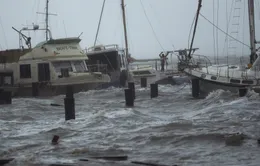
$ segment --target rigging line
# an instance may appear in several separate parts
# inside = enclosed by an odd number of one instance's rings
[[[228,0],[226,0],[226,32],[228,32],[229,23],[228,25],[229,22],[228,15]],[[227,39],[227,34],[225,38],[225,42],[223,49],[223,53],[224,55],[225,48],[225,44],[226,44],[227,48],[226,46],[227,50],[227,64],[229,64],[228,53],[228,47],[229,43]],[[227,41],[227,45],[226,43]]]
[[[131,47],[128,46],[128,51],[132,53],[129,54],[134,53],[132,52],[133,50],[133,44],[132,39],[130,33],[130,29],[128,29],[128,39],[130,42]],[[126,12],[126,19],[125,17],[126,23],[126,27],[130,27],[128,26],[129,24],[128,20],[129,16],[128,18],[129,14],[128,16],[128,10],[124,11]]]
[[[37,8],[37,12],[39,10],[40,2],[40,0],[38,0]],[[36,14],[36,18],[35,22],[37,22],[38,18],[38,14]]]
[[[67,33],[65,23],[63,19],[63,23],[64,31],[67,38]]]
[[[191,33],[193,29],[193,26],[195,22],[196,18],[196,13],[193,20],[193,21],[190,28],[188,39],[188,48],[191,46],[189,45]]]
[[[5,44],[8,49],[8,45],[6,36],[4,28],[2,22],[1,15],[0,18],[0,22],[3,32]]]
[[[227,34],[229,29],[229,24],[231,20],[232,12],[233,10],[234,0],[233,0],[231,5],[231,9],[229,15],[229,17],[227,23],[227,32],[226,30]],[[228,35],[226,35],[225,40],[225,41],[223,49],[223,55],[225,50],[225,45],[227,41],[228,43]],[[228,51],[228,44],[227,46],[227,53]],[[228,52],[227,55],[228,57]],[[227,4],[227,1],[226,2]]]
[[[158,16],[158,13],[156,11],[152,6],[150,2],[148,0],[148,3],[150,7],[154,12],[155,15],[153,16]],[[169,40],[169,43],[174,43],[173,42],[170,37],[169,39],[168,36],[164,33],[165,37]],[[157,18],[155,19],[158,21],[159,25],[163,25],[159,19]],[[166,32],[164,30],[162,32]],[[174,44],[172,44],[172,45],[173,45]]]
[[[214,24],[203,15],[200,13],[201,16],[207,21],[218,29],[218,30],[227,35],[231,38],[235,40],[243,45],[248,46],[246,47],[250,48],[250,46],[244,43],[233,37],[226,32],[221,29]]]
[[[258,12],[259,10],[259,16],[258,14],[260,20],[260,4],[259,0],[255,2],[257,2]]]
[[[141,5],[143,9],[144,15],[145,13],[146,18],[148,21],[151,28],[158,43],[159,44],[163,51],[165,51],[157,36],[154,30],[148,17],[143,4],[142,1],[143,0],[140,0]]]
[[[215,34],[215,28],[213,25],[213,46],[214,58],[214,62],[216,65],[216,44],[215,41],[216,43]],[[213,23],[215,23],[215,1],[213,1]]]
[[[97,30],[94,43],[94,47],[95,47],[98,35],[101,22],[103,14],[104,7],[105,5],[105,1],[107,0],[103,0],[103,4],[102,7],[99,21]]]
[[[218,31],[216,31],[216,45],[217,51],[216,49],[216,54],[217,58],[216,56],[218,65],[219,63],[219,57],[218,59],[219,53],[219,46],[218,42],[219,44],[218,36],[219,38]],[[219,0],[217,0],[217,26],[219,26]]]
[[[36,2],[38,1],[34,0],[34,3],[32,9],[32,15],[31,16],[35,15],[34,14],[34,9],[36,5]],[[34,17],[30,18],[33,19],[33,18]]]
[[[242,30],[242,39],[244,43],[245,37],[244,38],[245,31],[244,33],[245,29],[244,31],[245,26],[244,28],[245,23],[244,25],[245,21],[246,7],[246,1],[244,1],[244,10],[242,24],[243,25]],[[242,47],[242,57],[244,53],[244,44]],[[259,1],[258,0],[258,2],[259,2]],[[259,9],[260,9],[260,8],[259,7]]]

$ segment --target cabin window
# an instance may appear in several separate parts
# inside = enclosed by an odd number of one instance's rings
[[[84,61],[74,61],[72,62],[76,70],[76,72],[83,72],[87,71],[86,67],[84,63]]]
[[[71,62],[69,61],[56,61],[51,63],[53,64],[53,65],[56,71],[56,72],[60,72],[62,68],[67,68],[70,72],[74,71],[72,69]]]
[[[31,78],[31,68],[30,64],[24,64],[20,65],[20,78]]]
[[[11,85],[12,83],[12,77],[10,76],[5,76],[4,79],[4,85]]]

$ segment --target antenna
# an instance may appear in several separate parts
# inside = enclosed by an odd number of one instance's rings
[[[82,31],[78,37],[79,39],[80,37],[83,33]]]
[[[48,19],[49,15],[57,16],[57,14],[49,13],[49,0],[46,0],[46,12],[45,13],[39,12],[36,13],[39,14],[44,14],[45,16],[45,22],[46,28],[45,26],[46,30],[46,42],[48,39],[48,26],[49,28],[48,24],[49,18]]]

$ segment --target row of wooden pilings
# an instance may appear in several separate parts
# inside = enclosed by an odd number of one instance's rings
[[[65,120],[68,120],[75,119],[75,101],[74,97],[73,88],[72,86],[67,86],[66,89],[66,95],[64,99],[65,115]],[[134,105],[134,101],[136,98],[135,90],[135,86],[134,82],[128,82],[128,88],[127,88],[124,90],[125,94],[125,105],[129,107],[133,107]],[[151,84],[150,85],[150,97],[153,98],[158,97],[158,84],[154,83],[153,83]],[[141,87],[147,87],[147,79],[145,78],[141,78]]]
[[[127,88],[124,90],[125,94],[125,105],[129,107],[133,107],[134,105],[134,101],[136,98],[135,90],[135,86],[134,82],[128,82],[128,88]],[[150,97],[153,98],[158,97],[158,84],[154,83],[153,83],[151,84],[150,85]],[[147,78],[141,78],[141,87],[147,87]]]

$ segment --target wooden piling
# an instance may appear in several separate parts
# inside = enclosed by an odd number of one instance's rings
[[[154,83],[152,84],[150,84],[150,94],[151,98],[159,97],[158,96],[158,84]]]
[[[133,107],[134,105],[134,103],[133,90],[129,88],[127,89],[125,89],[125,105],[129,107]]]
[[[147,79],[148,78],[145,77],[141,78],[141,87],[147,87]]]
[[[135,93],[135,83],[133,82],[128,82],[128,88],[132,90],[133,96],[132,94],[133,98],[134,100],[136,98]]]
[[[197,98],[199,97],[200,93],[200,88],[199,79],[192,79],[192,97]]]
[[[74,98],[73,89],[72,85],[67,85],[66,90],[66,97],[64,98],[65,114],[65,120],[68,120],[75,119],[75,102]]]

